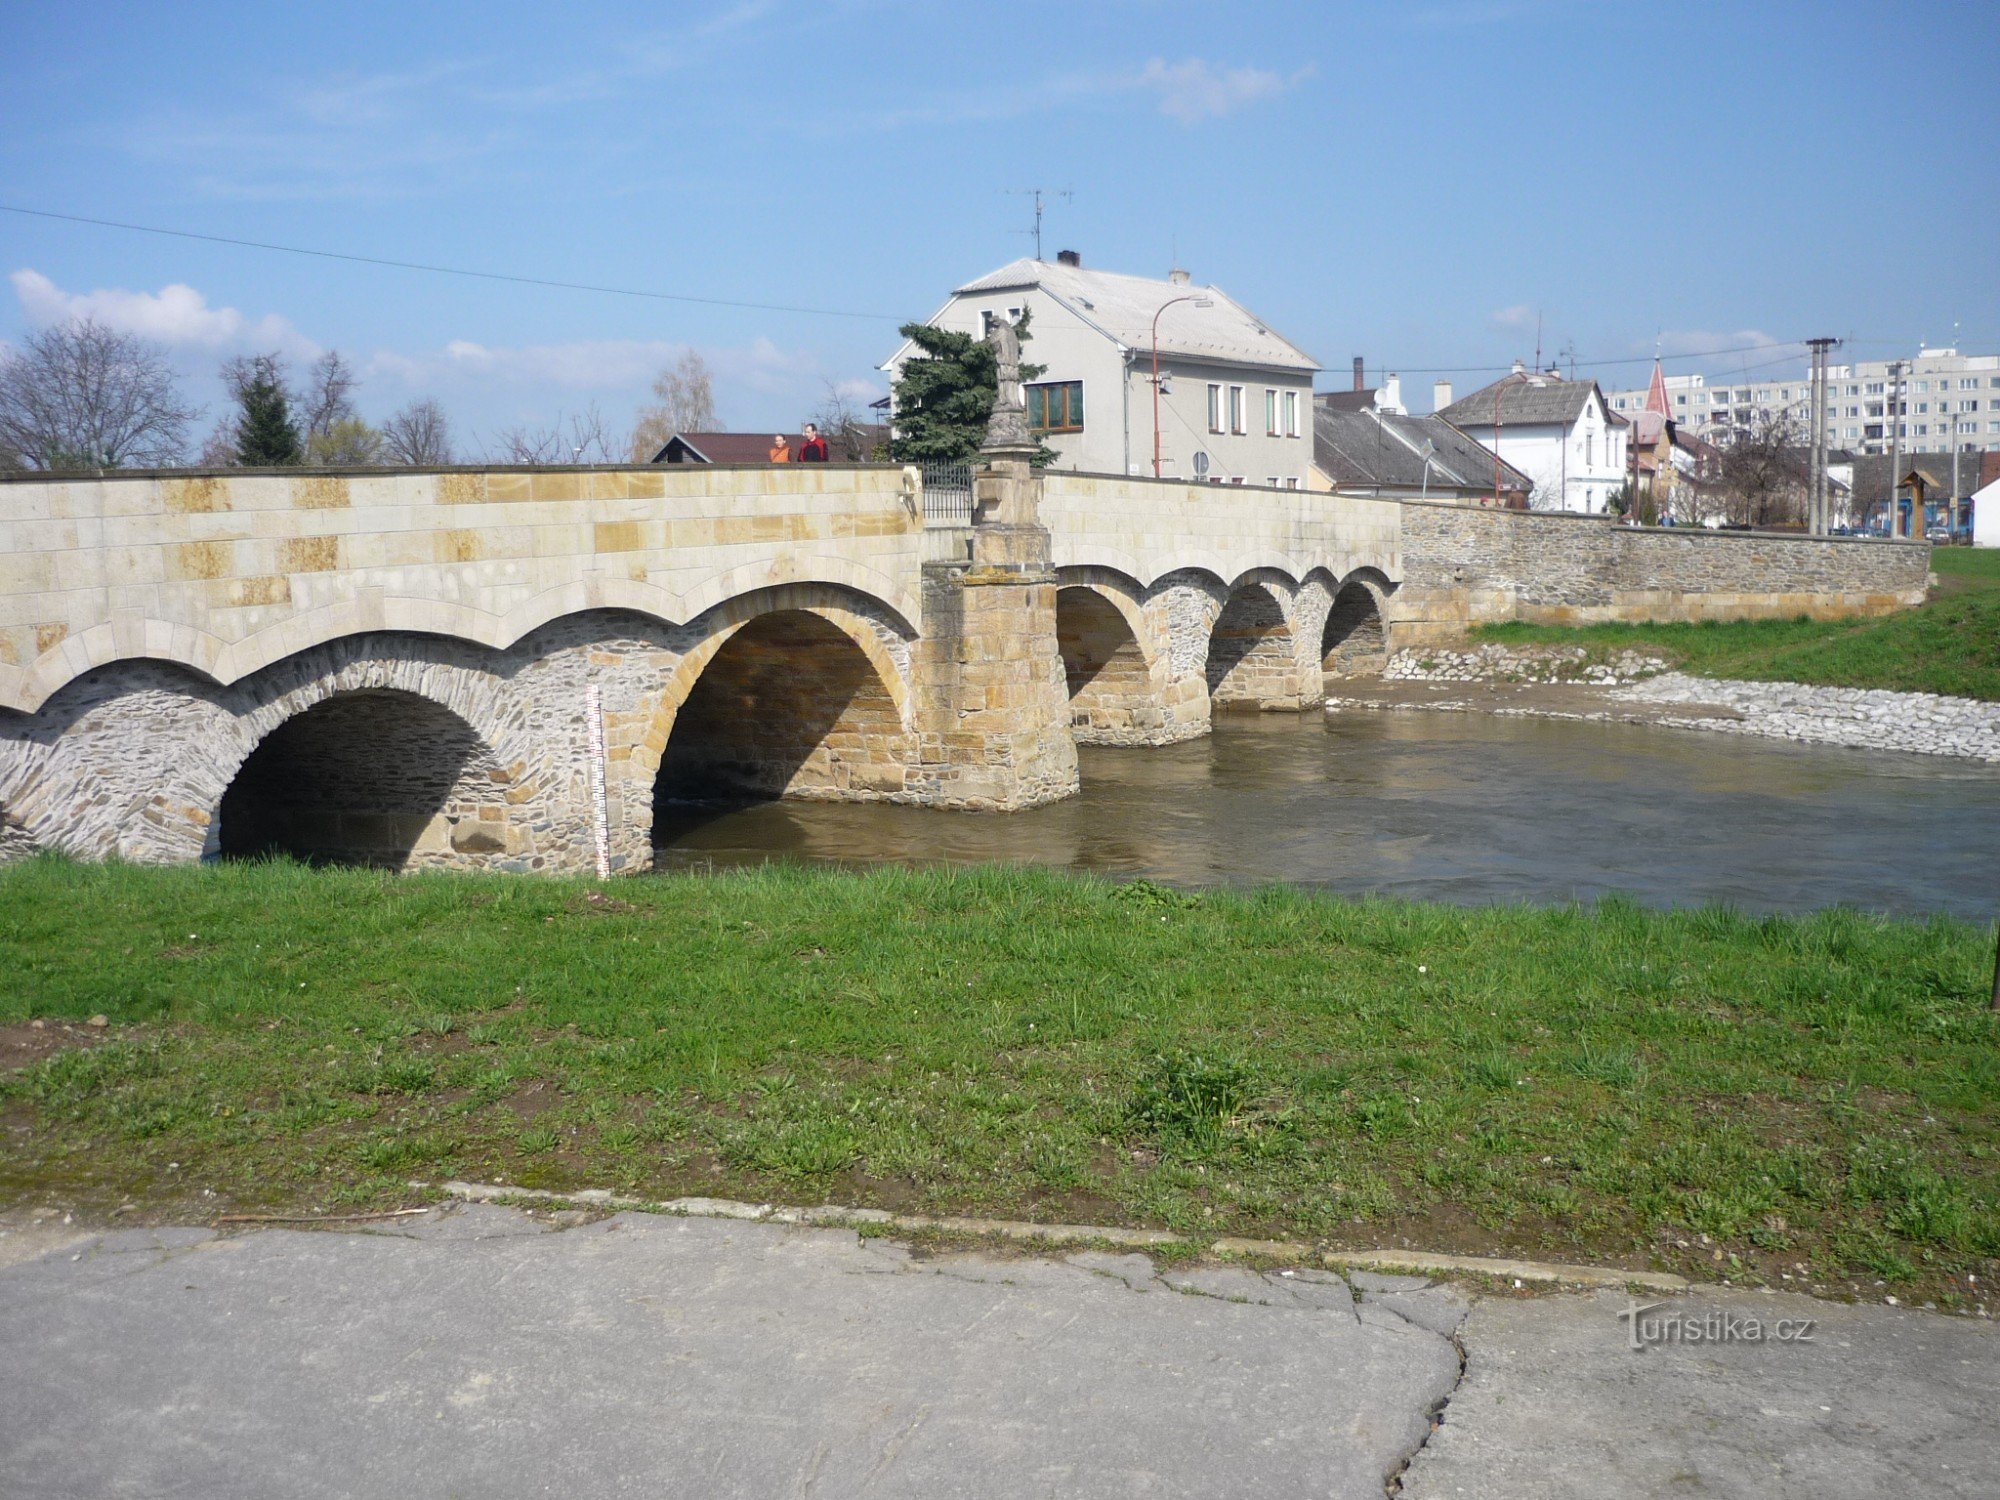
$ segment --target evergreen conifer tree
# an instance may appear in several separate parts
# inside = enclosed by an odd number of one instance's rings
[[[894,387],[895,436],[890,455],[899,462],[969,462],[979,450],[998,388],[996,361],[991,345],[968,334],[912,323],[899,330],[920,352],[905,363]],[[1023,362],[1020,373],[1024,382],[1039,378],[1047,367]],[[1057,455],[1044,444],[1033,461],[1038,465],[1049,463]],[[1030,338],[1025,312],[1017,328],[1023,345]]]
[[[303,461],[304,447],[290,408],[290,399],[284,383],[282,367],[276,355],[264,355],[237,362],[226,372],[240,409],[236,427],[237,458],[242,465],[254,467],[296,465]]]

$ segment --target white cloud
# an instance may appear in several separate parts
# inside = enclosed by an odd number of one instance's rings
[[[1722,351],[1749,350],[1791,346],[1798,341],[1781,340],[1761,330],[1745,329],[1734,331],[1691,330],[1665,331],[1658,336],[1658,351],[1665,356],[1690,356]]]
[[[315,357],[321,349],[275,313],[254,320],[235,308],[211,306],[202,293],[183,283],[169,284],[156,293],[102,288],[85,293],[67,293],[41,272],[23,267],[9,276],[26,321],[43,327],[88,317],[115,329],[178,347],[191,346],[216,350],[238,348],[275,350],[297,357]]]
[[[1137,78],[1137,86],[1157,93],[1161,112],[1187,126],[1205,119],[1223,117],[1249,104],[1272,97],[1304,80],[1313,71],[1309,65],[1286,78],[1273,71],[1251,67],[1217,68],[1204,59],[1194,58],[1171,64],[1156,56],[1147,62]]]
[[[1495,327],[1503,330],[1518,331],[1533,327],[1538,319],[1538,310],[1529,304],[1518,304],[1496,310],[1489,315],[1489,322]]]

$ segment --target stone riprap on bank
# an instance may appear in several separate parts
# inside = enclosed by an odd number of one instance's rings
[[[1581,706],[1573,693],[1553,699],[1517,696],[1502,700],[1445,693],[1417,698],[1360,697],[1337,689],[1328,698],[1329,709],[1411,709],[1497,713],[1504,716],[1628,721],[1813,743],[1948,756],[2000,764],[2000,703],[1931,694],[1705,678],[1674,671],[1664,659],[1629,650],[1599,659],[1581,647],[1507,646],[1489,644],[1470,649],[1420,648],[1397,653],[1385,664],[1382,681],[1440,687],[1552,687],[1602,690]]]
[[[1927,547],[1640,530],[1477,508],[1070,474],[1032,475],[1023,464],[982,474],[973,526],[927,519],[918,472],[886,465],[161,474],[0,481],[0,854],[41,847],[154,861],[269,850],[391,864],[646,868],[661,807],[716,795],[792,796],[1011,811],[1073,792],[1077,743],[1160,745],[1206,733],[1214,707],[1303,710],[1324,702],[1323,672],[1371,673],[1396,649],[1454,637],[1469,622],[1520,618],[1698,618],[1884,611],[1922,598]]]

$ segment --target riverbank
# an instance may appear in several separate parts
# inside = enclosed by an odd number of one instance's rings
[[[1931,552],[1935,583],[1923,605],[1880,618],[1823,620],[1800,619],[1691,624],[1597,625],[1575,628],[1513,624],[1483,626],[1471,631],[1471,646],[1576,649],[1597,662],[1633,653],[1660,659],[1665,666],[1697,677],[1929,695],[2000,703],[2000,549],[1940,548]]]
[[[1422,710],[1656,725],[1818,744],[1960,758],[2000,765],[2000,703],[1928,694],[1699,677],[1672,669],[1666,658],[1634,650],[1604,656],[1576,646],[1511,647],[1491,643],[1458,651],[1435,648],[1392,656],[1381,679],[1330,679],[1327,710]]]
[[[1842,910],[1794,920],[1633,907],[1475,908],[1329,899],[1287,889],[1202,895],[1025,870],[750,871],[613,883],[311,871],[286,865],[144,870],[39,860],[0,871],[0,962],[16,979],[0,1002],[0,1203],[206,1220],[226,1211],[357,1210],[410,1202],[409,1181],[461,1177],[659,1197],[697,1195],[1177,1228],[1184,1232],[1589,1261],[1805,1289],[1978,1305],[2000,1256],[2000,1025],[1985,1009],[1993,936],[1966,923],[1875,920]]]

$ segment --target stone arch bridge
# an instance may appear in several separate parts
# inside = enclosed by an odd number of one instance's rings
[[[880,466],[129,475],[0,481],[0,856],[40,847],[158,862],[269,851],[380,864],[631,870],[649,866],[657,828],[704,798],[777,795],[1009,810],[1068,795],[1077,788],[1076,744],[1161,745],[1206,733],[1218,708],[1307,709],[1323,701],[1323,673],[1377,669],[1388,649],[1463,625],[1470,605],[1461,537],[1400,502],[1075,475],[1036,476],[1001,463],[980,480],[976,524],[929,524],[916,471]]]

